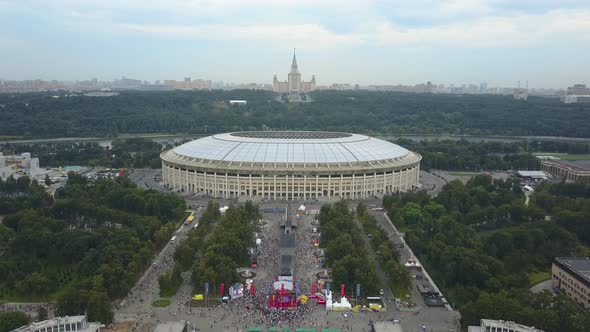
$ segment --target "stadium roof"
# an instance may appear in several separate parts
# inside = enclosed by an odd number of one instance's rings
[[[398,158],[407,155],[409,151],[395,144],[379,139],[363,135],[332,132],[288,131],[284,132],[240,132],[219,134],[198,139],[179,146],[173,149],[176,154],[190,158],[225,161],[230,162],[279,163],[351,163],[382,160]]]

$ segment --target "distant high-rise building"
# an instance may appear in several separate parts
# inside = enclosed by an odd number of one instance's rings
[[[571,87],[568,87],[566,93],[561,96],[561,101],[565,103],[590,103],[590,89],[584,84],[576,84]]]
[[[479,92],[480,94],[484,94],[487,93],[487,82],[481,82],[480,85]]]
[[[282,82],[278,80],[276,75],[274,75],[273,82],[273,92],[283,93],[296,94],[304,93],[312,91],[316,89],[316,84],[315,77],[313,74],[311,81],[307,82],[301,80],[301,75],[298,68],[295,51],[294,51],[292,63],[291,70],[288,75],[288,80]]]

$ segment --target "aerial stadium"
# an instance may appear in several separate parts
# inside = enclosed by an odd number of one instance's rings
[[[310,131],[248,131],[218,134],[194,140],[161,153],[162,167],[162,180],[171,189],[222,198],[246,197],[250,198],[303,200],[308,199],[364,199],[413,189],[418,185],[421,156],[395,144],[365,135],[334,132]]]

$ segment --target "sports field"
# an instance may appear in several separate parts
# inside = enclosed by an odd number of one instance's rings
[[[551,156],[559,158],[563,160],[590,160],[590,154],[570,154],[550,153],[535,153],[535,155],[544,156]]]

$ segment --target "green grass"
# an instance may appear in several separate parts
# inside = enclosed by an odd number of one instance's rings
[[[177,292],[180,285],[178,287],[169,289],[163,290],[160,291],[160,296],[163,297],[169,297],[174,296]]]
[[[529,273],[528,275],[529,283],[529,287],[532,287],[544,281],[548,280],[552,277],[551,276],[549,272],[541,271],[543,272],[539,272]]]
[[[391,284],[390,283],[390,287],[392,292],[395,297],[401,299],[403,302],[403,300],[407,300],[406,295],[411,293],[409,293],[407,288],[401,287]]]
[[[480,172],[448,172],[449,175],[458,176],[473,176],[478,175],[483,173]]]
[[[536,153],[533,155],[551,156],[559,158],[563,160],[590,160],[590,154],[570,154],[550,153]]]
[[[159,299],[161,300],[157,300],[152,303],[152,306],[157,307],[168,307],[166,306],[170,305],[171,301],[166,299]]]

